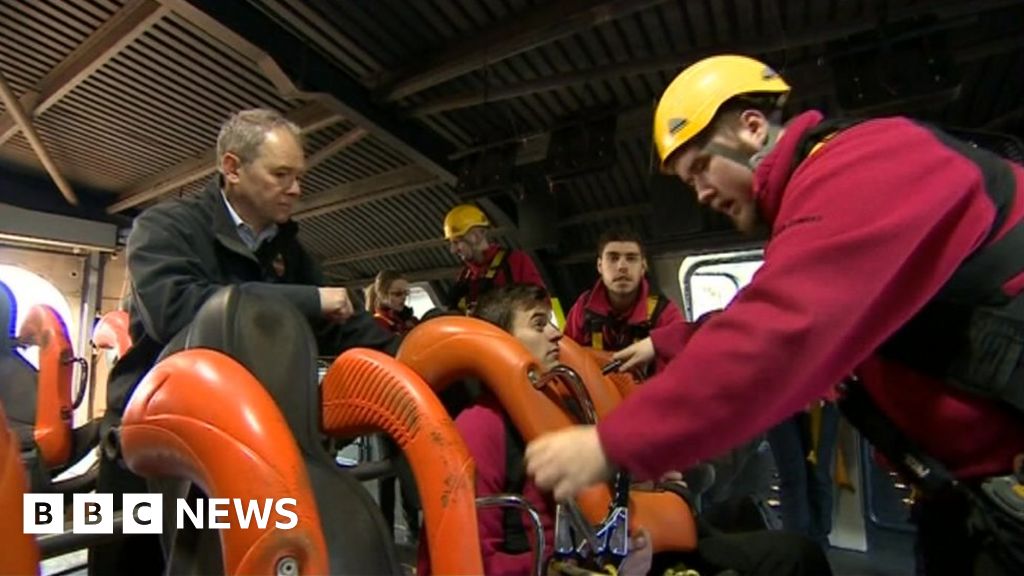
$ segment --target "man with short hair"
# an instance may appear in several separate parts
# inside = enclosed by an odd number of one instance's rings
[[[583,346],[614,352],[647,337],[652,329],[684,322],[684,317],[676,304],[663,295],[652,289],[646,277],[647,263],[643,244],[638,234],[629,230],[610,230],[601,235],[598,243],[597,270],[600,277],[593,287],[578,298],[568,314],[565,335]]]
[[[156,204],[137,217],[127,243],[127,272],[131,284],[130,329],[133,345],[113,368],[108,383],[105,430],[117,425],[134,388],[172,338],[188,326],[204,303],[220,289],[231,284],[292,303],[308,320],[316,336],[320,355],[334,355],[355,346],[392,350],[396,339],[378,326],[371,316],[351,301],[346,288],[326,286],[319,268],[298,240],[298,226],[290,218],[301,192],[299,183],[306,169],[300,128],[275,111],[259,109],[239,111],[224,123],[217,139],[217,175],[198,196]],[[101,461],[99,492],[145,491],[145,484],[106,459]],[[128,556],[138,548],[127,547],[128,554],[106,558],[136,572],[149,569],[145,564],[132,566]],[[95,569],[101,573],[121,573],[113,565]]]
[[[516,249],[506,249],[491,241],[487,234],[492,225],[481,209],[472,204],[460,204],[450,209],[444,220],[444,237],[449,243],[450,251],[463,263],[463,267],[448,297],[448,309],[465,312],[471,311],[479,297],[490,289],[514,283],[530,284],[545,287],[535,264],[526,253]]]
[[[681,72],[665,91],[655,112],[654,135],[661,166],[694,188],[698,201],[728,216],[742,233],[770,232],[763,266],[726,309],[687,339],[672,326],[620,352],[624,369],[663,354],[673,357],[666,367],[595,427],[576,427],[539,438],[527,448],[528,467],[539,485],[563,499],[610,475],[613,464],[643,478],[682,468],[749,439],[826,394],[835,383],[856,372],[863,383],[849,388],[841,404],[851,420],[860,420],[876,447],[886,451],[921,491],[915,505],[920,569],[929,574],[1024,574],[1023,524],[1015,510],[1024,508],[1021,464],[1014,458],[1024,451],[1021,335],[1024,322],[1024,168],[911,119],[898,117],[830,122],[815,110],[798,115],[783,126],[777,116],[790,86],[769,66],[748,57],[725,55],[703,59]]]
[[[218,174],[197,197],[158,204],[137,217],[127,243],[127,269],[131,285],[131,333],[134,345],[119,365],[144,354],[143,364],[151,364],[163,347],[192,320],[204,302],[222,287],[242,284],[246,290],[278,297],[293,304],[311,322],[321,355],[334,355],[355,345],[383,349],[391,345],[393,338],[378,327],[369,314],[353,305],[346,288],[326,286],[318,265],[298,240],[298,225],[290,219],[301,193],[300,182],[306,167],[300,128],[273,110],[255,109],[237,112],[221,128],[217,143]],[[111,409],[121,412],[131,389],[111,388]]]

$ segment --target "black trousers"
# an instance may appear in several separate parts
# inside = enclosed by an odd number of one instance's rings
[[[660,574],[681,564],[702,574],[714,575],[732,570],[740,576],[832,576],[832,570],[822,549],[814,541],[797,534],[781,531],[764,530],[729,534],[701,529],[697,550],[691,553],[664,553],[655,555],[651,574]]]

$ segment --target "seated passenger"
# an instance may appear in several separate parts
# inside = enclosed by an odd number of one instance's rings
[[[629,230],[611,230],[601,235],[598,243],[596,267],[600,277],[592,288],[581,295],[572,307],[567,318],[565,335],[578,343],[598,350],[617,351],[647,337],[651,329],[684,322],[684,318],[678,306],[668,298],[652,289],[646,277],[647,265],[644,247],[638,234]]]
[[[486,392],[474,406],[465,410],[456,418],[455,423],[476,463],[476,495],[483,496],[504,492],[519,493],[539,512],[545,534],[545,549],[549,555],[553,549],[553,535],[555,504],[550,495],[541,492],[525,474],[523,467],[523,442],[496,398]],[[690,554],[658,554],[652,561],[662,570],[683,565],[713,574],[732,568],[742,575],[772,575],[831,574],[828,564],[820,549],[804,539],[787,533],[766,531],[726,535],[703,526],[697,552]],[[530,285],[511,285],[493,290],[481,298],[473,315],[495,324],[515,336],[547,371],[558,364],[560,332],[550,321],[551,309],[548,295],[544,289]],[[527,536],[532,534],[527,516],[496,509],[480,509],[478,515],[484,565],[486,574],[530,574],[533,547]],[[620,574],[646,574],[650,568],[649,549],[646,545],[647,539],[640,535],[637,547],[620,570]],[[425,546],[421,544],[420,574],[426,574]]]
[[[418,321],[410,307],[406,304],[409,294],[409,282],[400,272],[389,270],[380,271],[374,281],[366,290],[366,308],[382,328],[398,336],[402,336],[415,327]]]
[[[555,504],[549,495],[541,493],[532,482],[526,479],[522,456],[525,444],[496,398],[485,390],[479,397],[476,404],[462,411],[454,421],[476,464],[476,493],[477,497],[505,493],[521,494],[539,513],[545,536],[545,550],[549,555],[553,550]],[[488,291],[478,302],[474,315],[498,326],[515,336],[547,371],[558,364],[560,332],[550,321],[551,307],[547,291],[535,285],[513,284]],[[489,575],[531,575],[534,547],[530,519],[516,511],[494,508],[478,509],[478,519],[485,573]],[[641,566],[640,571],[633,567],[629,573],[646,573],[650,558],[644,540],[636,538],[637,549],[628,561]],[[418,575],[430,574],[424,539],[422,540]]]

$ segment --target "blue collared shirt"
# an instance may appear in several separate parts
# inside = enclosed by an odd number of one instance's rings
[[[248,224],[244,222],[234,209],[228,200],[223,190],[221,190],[222,198],[234,223],[238,234],[243,243],[251,250],[255,252],[260,245],[265,241],[273,239],[278,234],[278,227],[276,223],[271,224],[258,234]]]

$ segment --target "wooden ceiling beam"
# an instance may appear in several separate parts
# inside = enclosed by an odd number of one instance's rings
[[[108,213],[117,213],[156,199],[171,191],[202,178],[212,175],[217,169],[216,148],[212,147],[197,156],[186,159],[178,164],[148,178],[131,189],[119,195],[117,200],[107,208]],[[286,113],[287,118],[300,126],[304,133],[336,123],[343,119],[334,112],[315,100]]]
[[[562,0],[507,18],[503,22],[445,48],[432,57],[398,74],[396,79],[386,83],[383,99],[388,102],[394,102],[455,78],[485,67],[518,54],[594,27],[600,24],[661,4],[666,0]]]
[[[879,27],[877,18],[868,16],[853,20],[846,20],[834,26],[796,32],[721,46],[691,50],[681,53],[638,61],[632,60],[584,70],[575,71],[504,86],[489,87],[445,96],[411,107],[406,113],[413,118],[490,103],[611,79],[667,71],[678,71],[697,60],[726,51],[743,54],[761,54],[815,45],[837,40]],[[1021,38],[999,38],[954,54],[958,62],[965,62],[1020,48]],[[948,14],[957,7],[941,2],[919,3],[896,12],[900,19],[917,17],[931,13]],[[983,3],[979,10],[998,9],[1014,3],[1010,0],[991,0]],[[788,80],[787,70],[780,70]]]
[[[133,0],[117,12],[94,32],[64,60],[39,81],[35,89],[22,95],[20,102],[22,109],[31,117],[37,117],[51,107],[88,77],[111,59],[167,13],[168,9],[153,0]],[[0,146],[17,133],[18,127],[9,110],[0,117]]]
[[[50,156],[27,114],[9,86],[5,78],[0,73],[0,98],[8,112],[12,116],[17,127],[22,131],[39,160],[67,201],[73,205],[78,205],[78,198],[68,182],[64,178]]]
[[[341,184],[330,189],[321,192],[310,198],[300,201],[293,215],[293,219],[299,221],[330,212],[351,208],[373,201],[389,198],[439,182],[439,178],[428,170],[417,165],[410,165],[360,180]]]

